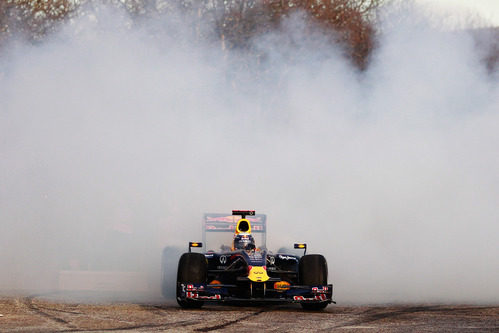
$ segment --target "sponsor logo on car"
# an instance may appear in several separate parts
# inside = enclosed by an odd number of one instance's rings
[[[296,262],[297,258],[293,257],[294,256],[282,255],[278,255],[279,259],[286,260],[295,260]]]
[[[293,297],[293,300],[298,301],[325,301],[327,300],[327,296],[323,294],[319,295],[317,295],[313,297],[296,296]]]
[[[262,259],[262,255],[258,252],[256,252],[248,255],[251,261],[252,260],[260,260]]]
[[[318,287],[313,287],[312,290],[313,293],[326,293],[328,292],[328,288],[327,286],[323,286],[323,287],[319,289]]]
[[[211,296],[204,296],[197,294],[199,293],[187,292],[186,294],[186,298],[195,299],[202,299],[211,300],[209,299],[217,300],[221,300],[222,298],[220,294],[216,294]]]
[[[274,289],[283,291],[285,290],[289,290],[290,288],[290,283],[286,281],[279,281],[274,283]]]
[[[248,278],[252,281],[257,282],[263,282],[268,281],[270,277],[267,274],[266,270],[266,266],[248,266],[248,270],[249,270],[248,274]]]

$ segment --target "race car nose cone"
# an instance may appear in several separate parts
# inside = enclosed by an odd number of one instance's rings
[[[251,281],[258,282],[264,282],[270,279],[266,271],[266,267],[264,266],[250,266],[248,277]]]

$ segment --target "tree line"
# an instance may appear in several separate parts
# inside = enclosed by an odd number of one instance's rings
[[[193,32],[197,38],[215,38],[224,51],[250,49],[253,38],[281,29],[283,20],[293,15],[301,15],[306,24],[304,33],[309,34],[320,32],[333,44],[340,44],[347,58],[360,69],[366,68],[370,56],[375,46],[375,23],[376,11],[384,0],[2,0],[0,4],[0,48],[12,37],[21,37],[33,42],[39,42],[58,29],[62,23],[81,14],[93,6],[106,5],[116,7],[126,12],[132,21],[138,24],[151,17],[157,17],[174,12],[188,18],[190,22],[199,22],[193,26]]]

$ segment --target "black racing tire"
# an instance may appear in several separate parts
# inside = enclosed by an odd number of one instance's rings
[[[326,259],[322,255],[316,254],[312,254],[310,255],[306,255],[302,257],[299,262],[299,280],[301,285],[306,285],[310,286],[319,285],[326,285],[327,283],[328,272]],[[326,302],[322,302],[318,303],[301,303],[302,309],[311,310],[320,310],[325,308],[329,304]]]
[[[179,300],[180,290],[180,284],[186,284],[190,283],[195,284],[199,284],[206,283],[207,279],[207,264],[205,256],[200,253],[184,253],[180,258],[178,266],[177,277],[177,301],[180,306],[184,308],[199,308],[203,305],[203,301],[191,300]]]

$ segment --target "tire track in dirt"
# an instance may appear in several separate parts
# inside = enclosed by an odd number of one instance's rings
[[[47,312],[46,313],[47,309],[44,311],[39,307],[32,302],[35,298],[41,296],[39,295],[32,295],[20,299],[20,301],[23,305],[27,307],[29,311],[33,312],[36,315],[38,315],[47,319],[55,323],[60,325],[64,325],[66,329],[68,329],[73,330],[78,328],[67,321],[63,319],[51,314]]]
[[[55,312],[73,315],[92,317],[95,317],[90,314],[81,312],[57,309],[38,305],[34,303],[34,300],[39,297],[49,296],[54,293],[49,293],[45,294],[39,294],[27,296],[19,299],[20,303],[31,312],[49,320],[59,325],[63,325],[66,327],[57,328],[49,331],[52,332],[101,332],[126,331],[131,331],[147,329],[152,329],[165,330],[188,326],[197,325],[204,321],[200,319],[190,320],[182,320],[170,323],[152,324],[141,324],[112,327],[113,328],[100,328],[92,329],[79,327],[73,324],[69,321],[52,314],[49,312]],[[163,307],[155,305],[142,305],[141,308],[160,316],[165,316],[168,312]]]
[[[168,313],[167,309],[169,308],[167,307],[166,307],[158,305],[149,305],[144,304],[140,305],[141,308],[154,314],[159,316],[163,316],[167,314]]]
[[[337,325],[331,326],[321,330],[325,332],[333,329],[337,329],[357,326],[372,323],[380,320],[392,318],[408,314],[430,311],[437,306],[416,306],[400,309],[395,310],[379,309],[380,308],[369,309],[359,314],[360,318],[353,320]]]
[[[180,327],[184,327],[198,324],[202,321],[200,320],[191,321],[179,321],[174,323],[166,324],[149,324],[137,325],[122,327],[117,327],[104,329],[100,328],[92,329],[80,329],[62,330],[56,331],[57,333],[68,332],[74,332],[76,331],[81,333],[90,332],[102,332],[125,331],[133,331],[146,329],[150,329],[165,330],[172,329]]]
[[[439,305],[430,305],[428,306],[419,306],[405,307],[393,309],[381,308],[372,308],[358,314],[359,319],[351,320],[338,325],[331,326],[321,330],[325,332],[330,330],[353,327],[373,323],[377,321],[388,319],[395,319],[398,317],[425,312],[432,313],[437,313],[442,316],[456,316],[456,313],[465,314],[469,316],[473,316],[473,313],[467,313],[470,311],[477,311],[478,307],[462,307],[458,308]],[[480,309],[486,310],[489,308],[484,307]]]
[[[195,329],[194,331],[199,332],[209,332],[211,331],[223,329],[227,327],[235,324],[245,320],[259,315],[262,313],[267,311],[267,309],[261,309],[257,311],[247,315],[234,320],[228,321],[222,324],[212,326],[208,326],[200,328]]]

